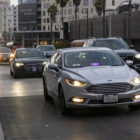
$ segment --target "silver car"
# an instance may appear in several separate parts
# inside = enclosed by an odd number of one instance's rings
[[[56,52],[52,57],[50,63],[45,66],[43,74],[44,95],[46,102],[53,98],[59,101],[61,113],[65,113],[71,108],[97,107],[106,107],[121,106],[128,105],[132,109],[136,109],[140,107],[140,75],[134,70],[128,67],[128,65],[115,53],[111,50],[107,48],[92,48],[72,48],[68,49],[58,50]]]

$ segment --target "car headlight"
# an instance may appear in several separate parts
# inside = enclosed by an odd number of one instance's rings
[[[87,83],[75,80],[73,80],[66,78],[65,81],[69,86],[79,87],[83,87],[83,86],[87,85]]]
[[[135,57],[136,59],[140,59],[140,54],[136,54]]]
[[[135,85],[140,85],[140,77],[136,77],[132,80],[130,81]]]
[[[25,64],[23,63],[16,63],[15,66],[18,67],[23,66]]]

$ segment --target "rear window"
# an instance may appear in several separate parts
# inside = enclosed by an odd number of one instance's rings
[[[50,45],[51,46],[47,45],[48,46],[39,46],[37,47],[43,51],[55,51],[55,47]]]
[[[113,50],[126,50],[130,49],[128,44],[123,40],[119,39],[109,39],[105,40],[96,40],[95,45],[93,43],[92,46],[102,47],[106,47],[109,48]]]

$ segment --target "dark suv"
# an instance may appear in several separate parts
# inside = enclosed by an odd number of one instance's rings
[[[134,48],[134,46],[132,45],[129,46],[122,38],[91,38],[93,39],[89,39],[85,42],[83,47],[95,47],[93,46],[100,47],[105,47],[109,48],[113,50],[121,56],[124,60],[126,59],[133,60],[133,58],[138,52],[132,48]]]

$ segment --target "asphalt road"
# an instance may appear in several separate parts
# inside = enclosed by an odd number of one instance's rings
[[[46,103],[43,98],[42,93],[42,83],[41,78],[27,78],[13,79],[9,74],[9,67],[6,65],[0,65],[0,120],[5,140],[140,140],[140,110],[133,112],[129,111],[128,107],[118,108],[108,108],[84,110],[74,110],[70,115],[66,116],[61,115],[57,110],[54,103]]]

